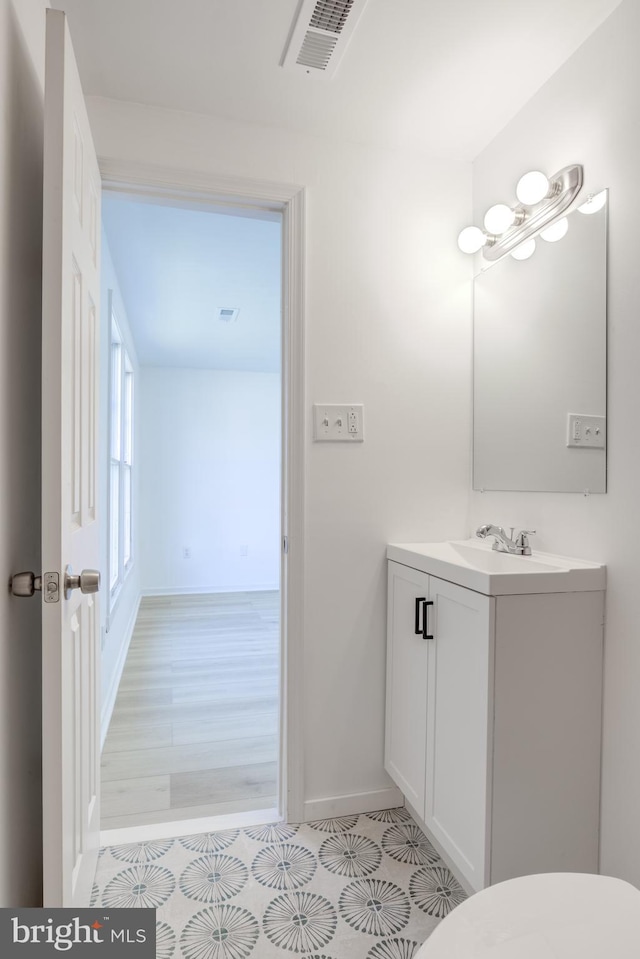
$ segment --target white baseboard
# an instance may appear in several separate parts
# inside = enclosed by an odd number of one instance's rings
[[[116,663],[111,683],[101,710],[101,727],[100,748],[103,748],[113,711],[121,678],[138,614],[141,598],[140,592],[132,608],[132,612],[125,628],[124,637]]]
[[[260,584],[256,585],[248,585],[241,585],[227,586],[222,588],[211,586],[167,587],[143,587],[140,594],[144,597],[198,594],[208,594],[246,592],[279,591],[279,584],[269,585]]]
[[[398,807],[404,805],[404,796],[396,786],[391,786],[380,790],[305,801],[304,806],[304,822],[312,822],[318,820],[369,812]]]

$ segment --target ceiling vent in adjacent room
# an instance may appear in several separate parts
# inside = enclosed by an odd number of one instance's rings
[[[218,308],[216,312],[217,319],[227,323],[236,321],[239,313],[239,308]]]
[[[302,0],[296,21],[291,34],[282,62],[282,66],[311,74],[323,75],[329,77],[333,76],[350,40],[367,0]]]

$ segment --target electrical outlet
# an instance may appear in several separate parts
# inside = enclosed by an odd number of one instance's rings
[[[314,422],[314,440],[319,441],[345,441],[350,442],[363,441],[363,406],[356,404],[345,405],[327,404],[313,404]]]
[[[183,558],[186,559],[190,559],[191,557],[191,548],[189,547],[184,547],[183,550]]]
[[[247,557],[248,555],[248,544],[241,544],[240,547],[240,556],[243,557]]]

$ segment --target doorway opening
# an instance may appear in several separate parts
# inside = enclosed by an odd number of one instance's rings
[[[113,841],[197,831],[233,821],[263,821],[285,815],[282,784],[286,773],[284,675],[287,624],[285,536],[287,495],[286,340],[282,326],[283,214],[279,208],[216,204],[191,197],[107,189],[103,194],[102,277],[102,438],[103,566],[108,572],[102,615],[102,827]]]

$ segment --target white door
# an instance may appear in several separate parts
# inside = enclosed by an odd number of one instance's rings
[[[434,836],[475,889],[483,888],[486,883],[489,799],[488,794],[488,778],[490,731],[490,693],[494,599],[430,576],[430,598],[434,602],[432,624],[434,640],[430,647],[427,735],[426,804],[424,821]]]
[[[428,609],[425,605],[429,595],[429,575],[394,562],[388,562],[388,604],[385,747],[385,768],[419,815],[424,815],[427,708],[428,651],[431,641],[424,638],[425,615],[428,619]]]
[[[99,619],[96,596],[80,591],[96,587],[90,575],[65,596],[65,568],[70,566],[75,575],[98,566],[97,481],[97,440],[100,177],[77,69],[64,13],[47,9],[45,104],[42,398],[43,407],[42,440],[43,684],[44,902],[46,906],[88,905],[99,847],[99,706],[98,689]],[[60,577],[59,598],[49,591],[55,573]]]

